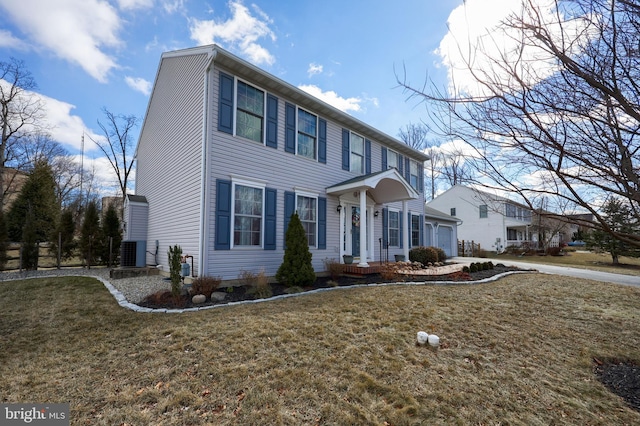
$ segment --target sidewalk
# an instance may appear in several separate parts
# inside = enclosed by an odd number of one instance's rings
[[[502,263],[508,266],[514,266],[525,269],[535,269],[542,273],[568,276],[573,277],[600,281],[629,286],[640,287],[640,276],[627,275],[583,269],[562,266],[513,261],[508,259],[499,259],[501,260],[467,257],[455,257],[450,259],[457,263],[484,262],[490,260],[494,263]]]

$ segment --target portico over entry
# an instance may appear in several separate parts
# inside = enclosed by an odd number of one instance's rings
[[[407,211],[407,201],[417,199],[419,195],[394,167],[383,171],[357,177],[332,186],[326,189],[327,194],[337,196],[339,200],[340,212],[340,258],[345,254],[359,255],[360,259],[358,266],[363,267],[369,266],[366,260],[372,260],[374,237],[374,230],[373,223],[370,219],[373,215],[375,205],[401,201],[403,205],[403,211]],[[353,221],[358,221],[359,234],[354,239],[353,244],[347,244],[352,249],[347,252],[343,240],[346,229],[346,218],[350,213]],[[409,241],[409,227],[405,226],[402,231],[404,241]],[[408,243],[403,247],[405,259],[409,257]]]

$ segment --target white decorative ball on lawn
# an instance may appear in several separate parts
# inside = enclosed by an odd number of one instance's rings
[[[419,331],[417,334],[417,340],[418,344],[425,345],[423,344],[427,343],[429,337],[428,333],[427,333],[423,331]]]
[[[440,340],[438,336],[436,335],[429,335],[428,338],[428,342],[430,346],[434,347],[438,347],[440,343]]]

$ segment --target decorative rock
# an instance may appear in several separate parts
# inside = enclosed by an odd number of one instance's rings
[[[430,336],[426,332],[422,331],[419,331],[417,334],[417,343],[421,345],[424,345],[428,340]]]
[[[428,342],[430,346],[434,347],[438,347],[440,343],[439,344],[440,340],[439,337],[436,335],[429,335],[428,338]]]
[[[222,301],[225,299],[226,295],[226,293],[224,292],[213,292],[211,295],[211,299],[217,301]]]
[[[206,296],[201,294],[197,294],[199,295],[194,295],[192,298],[192,303],[195,304],[201,304],[205,302],[206,300]]]

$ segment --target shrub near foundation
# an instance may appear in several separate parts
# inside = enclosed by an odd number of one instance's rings
[[[210,299],[212,293],[217,290],[221,282],[221,278],[219,277],[202,276],[194,279],[191,286],[191,291],[193,295],[201,294]]]
[[[418,262],[425,266],[435,263],[439,261],[438,251],[433,247],[426,247],[423,246],[419,247],[415,247],[409,251],[409,260],[412,262]]]

